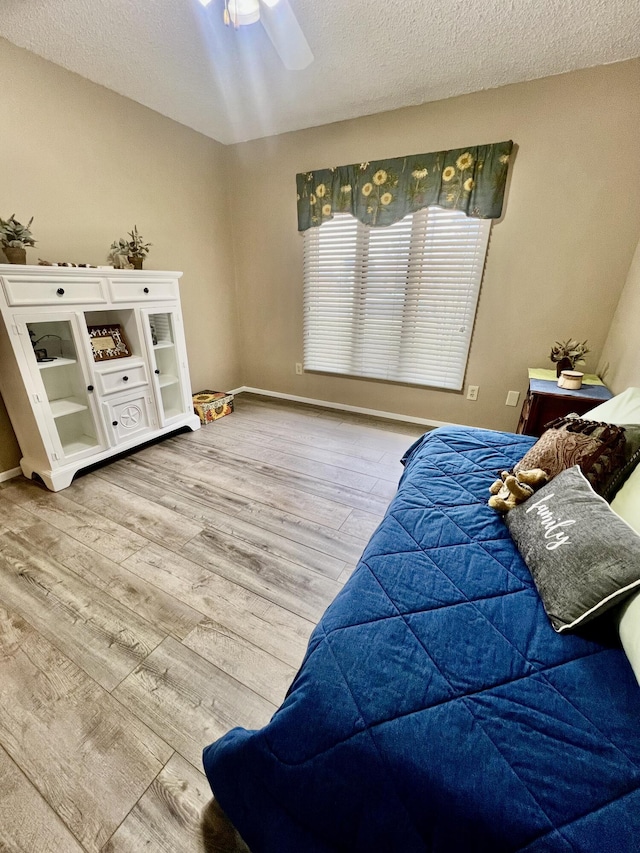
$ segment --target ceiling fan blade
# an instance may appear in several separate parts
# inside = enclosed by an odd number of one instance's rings
[[[286,68],[290,70],[301,70],[305,68],[313,61],[314,57],[309,45],[288,0],[278,0],[274,5],[272,0],[263,0],[260,5],[260,19],[268,36]]]

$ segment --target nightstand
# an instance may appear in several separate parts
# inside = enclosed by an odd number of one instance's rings
[[[574,412],[581,415],[613,396],[611,392],[596,375],[584,374],[582,389],[575,391],[558,388],[556,370],[550,370],[529,368],[529,389],[523,405],[516,433],[539,437],[544,430],[545,424],[557,418],[562,417]]]

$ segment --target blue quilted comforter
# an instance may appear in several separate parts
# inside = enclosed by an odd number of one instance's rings
[[[497,472],[512,465],[534,441],[528,437],[466,428],[442,428],[427,434],[409,451],[399,490],[352,577],[325,613],[311,637],[306,657],[282,706],[262,731],[233,730],[204,751],[204,766],[216,797],[254,853],[326,853],[332,851],[472,853],[625,852],[640,851],[640,692],[622,652],[604,638],[557,635],[550,626],[530,576],[499,516],[486,506],[487,490]]]

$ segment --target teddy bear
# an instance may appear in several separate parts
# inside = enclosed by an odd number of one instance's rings
[[[495,481],[490,487],[491,496],[488,501],[489,506],[501,512],[506,512],[517,505],[527,500],[534,492],[536,487],[544,485],[549,478],[546,472],[538,467],[533,469],[518,471],[515,475],[503,470],[501,478]]]

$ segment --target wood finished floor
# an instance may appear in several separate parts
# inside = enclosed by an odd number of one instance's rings
[[[81,477],[57,495],[20,477],[0,486],[0,851],[28,853],[202,853],[200,814],[211,795],[200,765],[201,748],[234,726],[261,727],[278,706],[301,660],[313,625],[346,581],[396,489],[402,454],[424,428],[243,395],[236,399],[236,412],[197,432],[178,435]]]

